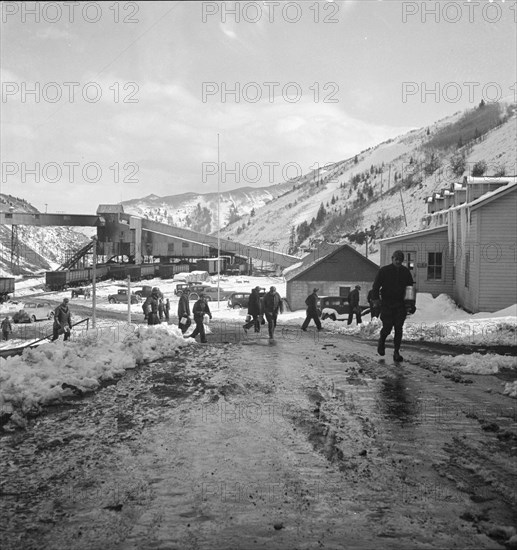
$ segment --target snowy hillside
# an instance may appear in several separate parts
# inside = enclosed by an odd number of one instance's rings
[[[467,113],[457,113],[429,127],[416,130],[362,152],[352,159],[337,163],[297,184],[291,190],[257,210],[254,217],[246,216],[225,228],[221,235],[250,244],[268,244],[274,242],[277,249],[299,253],[321,242],[348,242],[365,254],[365,242],[358,233],[372,230],[369,246],[369,257],[374,261],[380,260],[377,239],[421,228],[421,219],[426,213],[425,198],[467,175],[479,160],[487,164],[486,175],[512,175],[516,173],[517,159],[517,141],[515,107],[500,106],[501,118],[485,131],[477,127],[485,123],[478,118],[479,107]],[[459,142],[445,148],[440,145],[461,130]],[[484,107],[490,118],[497,113],[499,106]],[[462,159],[464,170],[457,170],[457,157]]]

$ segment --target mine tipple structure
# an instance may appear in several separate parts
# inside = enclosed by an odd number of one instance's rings
[[[160,263],[170,263],[177,260],[206,259],[221,256],[230,261],[235,258],[245,258],[285,267],[296,263],[298,259],[272,246],[266,247],[251,246],[227,239],[218,240],[216,236],[207,235],[190,230],[171,226],[124,213],[122,205],[100,205],[97,211],[102,223],[98,226],[98,253],[107,257],[126,256],[140,264],[144,256],[159,259]]]

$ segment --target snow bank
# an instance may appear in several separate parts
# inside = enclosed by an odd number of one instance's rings
[[[494,374],[503,369],[517,370],[517,357],[512,357],[493,354],[488,354],[484,355],[476,353],[465,355],[458,355],[454,357],[450,356],[436,358],[436,361],[439,365],[451,368],[462,373],[477,374]]]
[[[454,345],[505,346],[517,346],[517,304],[500,311],[492,313],[483,312],[472,315],[457,307],[453,300],[448,295],[442,294],[435,298],[430,294],[420,292],[417,296],[417,311],[412,315],[407,317],[404,327],[404,341],[421,341],[434,342]],[[346,322],[326,320],[321,323],[331,333],[355,335],[368,339],[378,339],[381,324],[380,320],[376,318],[372,320],[366,314],[361,325],[356,325],[355,321],[349,326]],[[393,333],[389,338],[393,339]]]
[[[122,341],[116,342],[108,335],[99,337],[98,333],[93,332],[75,341],[69,342],[59,341],[42,345],[36,348],[25,350],[22,355],[5,359],[0,358],[0,408],[8,412],[19,408],[23,414],[39,409],[41,405],[45,405],[69,396],[91,391],[97,388],[101,381],[112,379],[121,374],[127,369],[131,369],[140,364],[175,355],[180,348],[194,342],[184,340],[180,331],[172,325],[161,325],[154,327],[143,326],[131,326],[129,333]]]

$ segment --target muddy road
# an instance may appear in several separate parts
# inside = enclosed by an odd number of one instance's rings
[[[517,401],[502,395],[502,376],[457,375],[439,371],[433,363],[434,353],[414,345],[401,350],[406,360],[400,365],[393,363],[389,349],[384,360],[376,356],[374,342],[293,330],[278,331],[275,345],[253,336],[229,344],[215,332],[209,345],[186,346],[178,355],[137,369],[92,395],[53,407],[31,421],[27,430],[2,434],[0,455],[2,500],[0,542],[2,549],[166,549],[459,548],[501,548],[515,533],[517,510]]]

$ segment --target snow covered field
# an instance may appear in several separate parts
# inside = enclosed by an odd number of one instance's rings
[[[34,349],[28,349],[20,356],[0,360],[0,408],[7,413],[15,412],[12,420],[23,426],[23,416],[36,411],[42,406],[70,396],[94,391],[104,381],[120,375],[127,369],[180,353],[183,346],[196,344],[191,340],[185,340],[176,326],[163,324],[156,327],[143,326],[141,304],[131,305],[133,322],[129,324],[102,319],[95,330],[75,329],[72,342],[45,343]],[[439,342],[443,344],[493,346],[497,345],[516,346],[517,305],[495,313],[480,313],[471,315],[456,307],[450,298],[444,295],[434,298],[428,294],[418,294],[417,299],[417,312],[406,320],[404,336],[405,341]],[[475,353],[470,355],[434,356],[433,362],[439,369],[476,374],[494,374],[503,369],[517,369],[517,357]],[[324,337],[354,336],[374,341],[378,336],[381,322],[366,315],[361,325],[328,320],[323,321]],[[248,291],[256,285],[263,287],[275,286],[281,295],[285,296],[285,282],[278,278],[251,277],[237,278],[233,277],[221,282],[221,289]],[[224,324],[241,334],[246,309],[230,310],[225,302],[210,304],[215,323]],[[276,338],[292,337],[305,317],[304,310],[280,314]],[[105,282],[99,285],[97,291],[99,311],[127,312],[127,304],[108,304],[107,296],[122,285]],[[177,297],[173,294],[176,283],[157,279],[144,282],[158,287],[171,301],[171,314],[175,320]],[[506,383],[503,393],[517,398],[517,382]],[[90,301],[79,298],[70,302],[71,310],[74,315],[74,305],[90,305]],[[12,340],[2,344],[2,349],[28,343],[28,341]],[[32,283],[20,292],[17,285],[17,299],[23,300],[22,294],[31,293]],[[71,295],[68,291],[52,295],[53,301]]]

